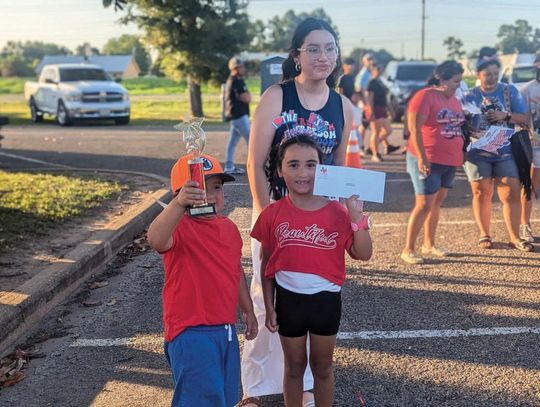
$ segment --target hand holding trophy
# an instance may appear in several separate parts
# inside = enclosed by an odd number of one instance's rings
[[[182,139],[185,144],[187,152],[194,156],[188,162],[190,179],[198,183],[200,189],[205,190],[204,160],[201,156],[205,148],[206,136],[204,131],[201,126],[204,118],[193,118],[175,126],[175,129],[182,131],[183,135]],[[200,216],[217,214],[214,204],[209,204],[205,199],[204,203],[188,207],[187,211],[190,216]]]

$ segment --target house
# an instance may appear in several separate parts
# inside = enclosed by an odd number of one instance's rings
[[[95,55],[90,57],[70,55],[46,55],[35,69],[37,75],[39,76],[43,66],[50,64],[81,63],[94,64],[100,66],[110,75],[115,79],[126,79],[139,77],[140,69],[135,59],[132,55]]]

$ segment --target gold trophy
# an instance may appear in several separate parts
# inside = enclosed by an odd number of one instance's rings
[[[182,131],[183,135],[182,139],[185,144],[188,153],[194,156],[188,161],[190,180],[198,182],[200,189],[205,190],[204,163],[205,159],[201,156],[205,148],[206,136],[204,131],[201,126],[205,118],[192,118],[181,123],[175,126],[175,129]],[[204,203],[188,207],[187,211],[190,216],[199,216],[212,215],[216,214],[215,204],[207,203],[206,198]]]

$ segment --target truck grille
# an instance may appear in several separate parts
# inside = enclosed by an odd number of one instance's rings
[[[82,103],[101,103],[118,102],[122,101],[122,94],[118,92],[85,92],[82,96]]]

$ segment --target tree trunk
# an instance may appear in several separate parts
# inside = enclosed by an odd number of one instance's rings
[[[188,80],[189,86],[190,105],[191,113],[192,117],[204,117],[202,104],[201,89],[200,84],[190,77]]]

